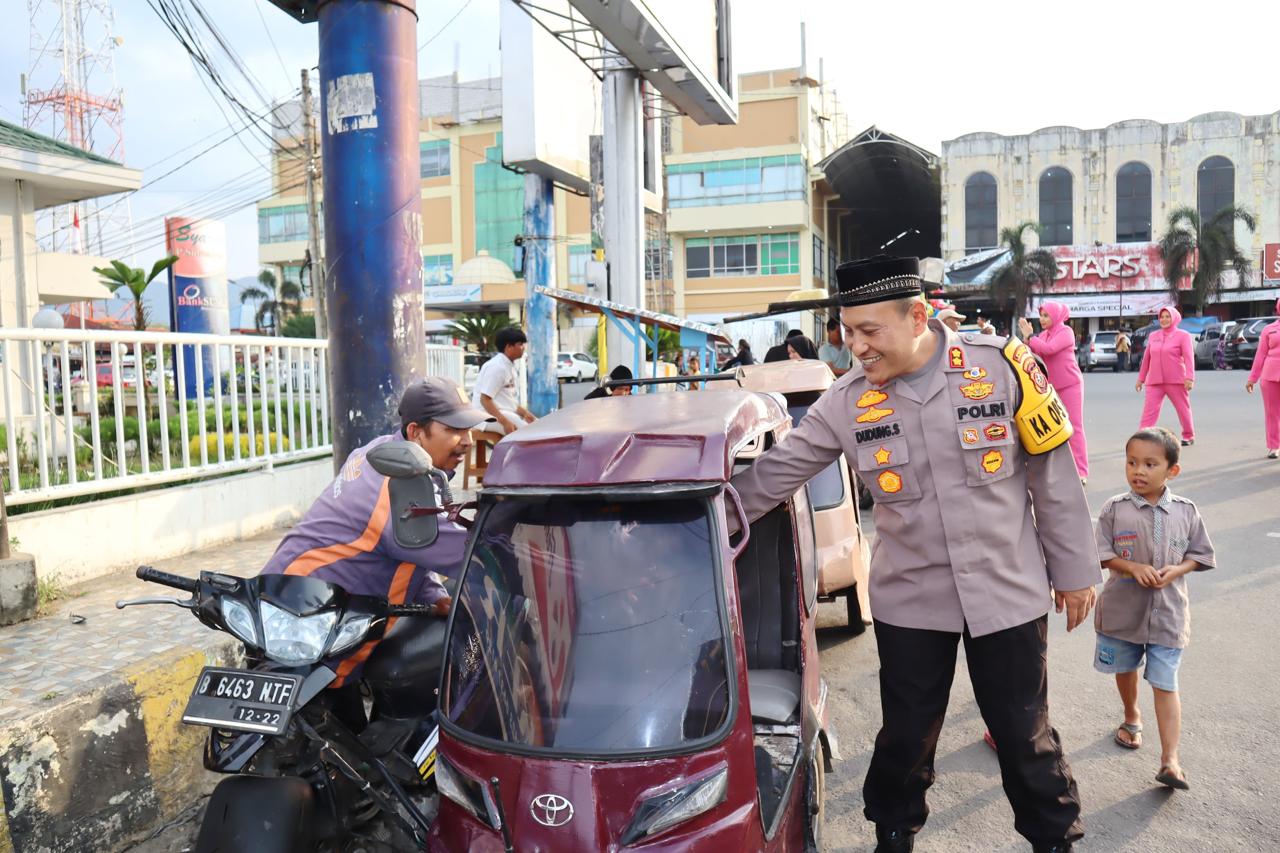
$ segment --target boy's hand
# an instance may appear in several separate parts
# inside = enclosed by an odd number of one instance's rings
[[[1135,565],[1129,574],[1142,586],[1152,588],[1156,588],[1160,586],[1160,573],[1152,565]]]
[[[1057,613],[1062,613],[1065,608],[1067,615],[1067,628],[1068,632],[1084,622],[1093,606],[1097,594],[1092,586],[1080,590],[1068,591],[1054,590],[1055,608]]]
[[[1183,569],[1180,565],[1170,565],[1161,568],[1157,573],[1157,582],[1151,585],[1155,588],[1162,588],[1166,587],[1185,573]]]

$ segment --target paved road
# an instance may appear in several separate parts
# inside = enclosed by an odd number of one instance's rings
[[[1198,503],[1216,547],[1221,568],[1190,578],[1194,636],[1180,672],[1184,711],[1183,762],[1193,787],[1191,792],[1172,794],[1152,782],[1160,755],[1149,688],[1144,685],[1141,704],[1147,726],[1146,745],[1134,753],[1114,746],[1110,734],[1122,717],[1112,679],[1091,670],[1094,634],[1088,625],[1067,635],[1061,616],[1051,616],[1050,665],[1051,710],[1076,774],[1085,809],[1086,849],[1105,851],[1271,851],[1280,849],[1280,825],[1267,790],[1280,767],[1276,704],[1280,696],[1280,669],[1274,649],[1280,584],[1280,462],[1264,459],[1260,398],[1243,393],[1244,372],[1201,372],[1193,398],[1198,434],[1196,446],[1183,449],[1184,472],[1175,489]],[[917,853],[1027,850],[1027,845],[1014,833],[994,754],[981,742],[983,727],[962,662],[938,750],[938,780],[930,794],[931,817],[916,845]],[[873,828],[862,817],[861,787],[879,721],[874,640],[870,632],[856,639],[832,628],[820,631],[824,672],[833,692],[834,715],[845,760],[828,779],[828,811],[833,851],[871,851]],[[1092,468],[1087,495],[1095,514],[1107,498],[1124,489],[1122,442],[1137,427],[1141,397],[1133,391],[1133,376],[1096,373],[1086,378],[1086,424]],[[1176,418],[1167,404],[1161,424],[1177,431]],[[831,605],[823,618],[839,624],[843,616]]]

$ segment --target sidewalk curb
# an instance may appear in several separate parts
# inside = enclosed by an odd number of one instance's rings
[[[219,777],[202,768],[204,729],[182,725],[180,717],[196,675],[205,665],[233,665],[241,654],[241,645],[230,639],[205,646],[182,646],[111,674],[39,712],[0,728],[0,853],[60,853],[119,850],[173,818],[210,789]]]

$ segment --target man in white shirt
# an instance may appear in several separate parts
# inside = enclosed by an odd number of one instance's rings
[[[479,429],[504,435],[514,431],[521,425],[535,420],[535,416],[518,402],[516,363],[524,356],[527,340],[525,333],[517,327],[509,327],[498,331],[496,338],[497,354],[484,364],[479,371],[475,387],[475,392],[481,407],[490,415],[490,419],[479,425]]]
[[[827,341],[819,348],[818,357],[829,366],[836,377],[840,377],[849,371],[852,366],[852,355],[849,349],[845,346],[842,330],[839,320],[832,318],[827,321]]]

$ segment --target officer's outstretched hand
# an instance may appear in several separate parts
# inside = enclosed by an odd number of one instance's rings
[[[1056,612],[1061,613],[1065,610],[1067,614],[1067,628],[1068,632],[1084,622],[1088,616],[1095,602],[1096,594],[1093,586],[1078,590],[1070,591],[1054,590]]]

